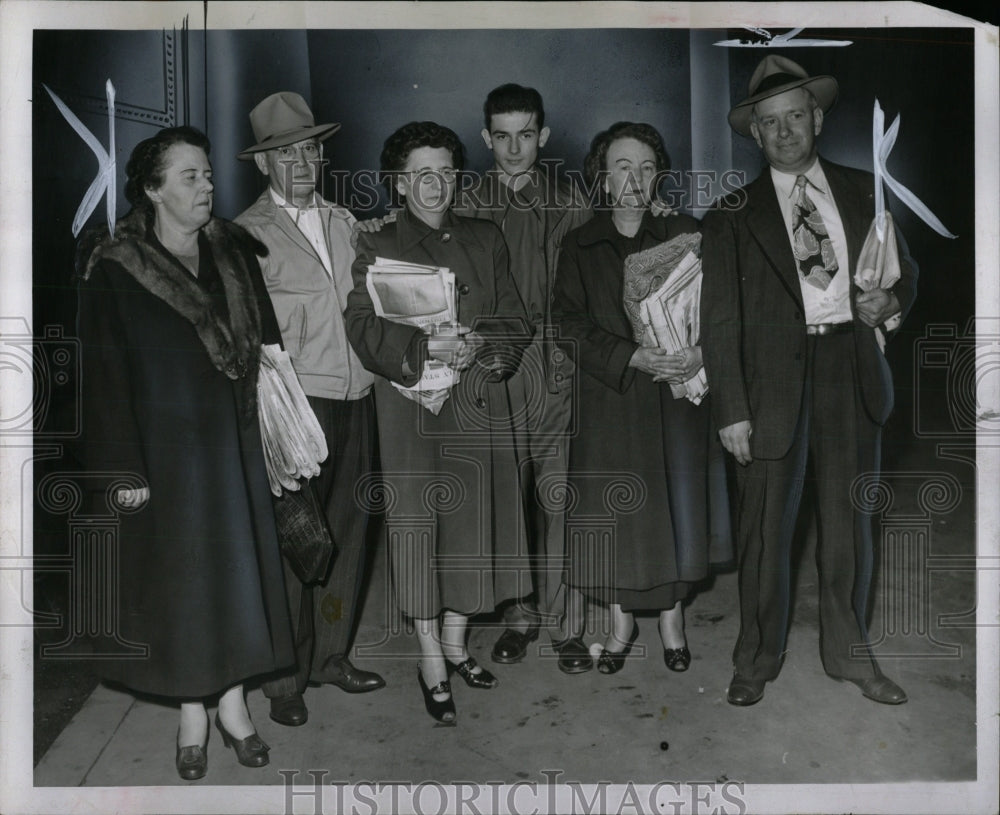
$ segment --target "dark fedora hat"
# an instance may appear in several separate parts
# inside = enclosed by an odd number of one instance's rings
[[[745,136],[751,136],[750,126],[753,106],[759,101],[799,87],[805,88],[812,93],[821,109],[826,112],[835,104],[838,94],[838,83],[832,76],[822,75],[812,77],[797,63],[783,56],[772,54],[765,57],[756,68],[750,80],[748,88],[749,96],[732,108],[728,116],[729,123],[735,131]]]
[[[301,95],[291,92],[279,92],[266,97],[249,114],[252,129],[257,143],[238,154],[238,159],[250,159],[256,153],[284,146],[314,137],[321,141],[330,136],[340,129],[340,123],[332,123],[316,125],[311,110]]]

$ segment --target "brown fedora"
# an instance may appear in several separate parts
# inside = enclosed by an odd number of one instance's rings
[[[799,65],[786,57],[772,54],[765,57],[756,68],[750,80],[748,88],[749,94],[747,98],[732,108],[728,116],[729,123],[736,132],[746,136],[751,136],[750,126],[753,106],[759,101],[798,87],[806,88],[815,97],[820,108],[825,112],[833,106],[838,97],[838,83],[832,76],[824,75],[812,77]]]
[[[291,144],[314,137],[321,141],[330,136],[340,129],[341,123],[332,123],[316,125],[311,110],[301,95],[293,92],[279,92],[266,97],[249,114],[252,129],[257,143],[238,154],[239,159],[250,159],[256,153]]]

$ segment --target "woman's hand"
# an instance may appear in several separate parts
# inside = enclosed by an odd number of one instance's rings
[[[136,509],[141,507],[149,500],[150,492],[148,487],[144,487],[137,489],[118,489],[116,492],[116,502],[121,506],[128,509]]]
[[[703,364],[701,346],[694,346],[683,349],[677,354],[667,355],[666,359],[675,367],[676,373],[669,376],[654,376],[654,382],[666,381],[672,384],[681,384],[692,378],[701,368]]]
[[[629,365],[651,376],[655,382],[683,383],[696,374],[702,365],[702,357],[700,345],[683,349],[679,354],[670,354],[660,348],[640,348],[635,351],[630,361]]]
[[[427,341],[428,352],[431,358],[443,362],[458,371],[464,370],[472,364],[476,354],[484,341],[466,326],[458,325],[447,329],[447,333],[439,332],[431,335]]]

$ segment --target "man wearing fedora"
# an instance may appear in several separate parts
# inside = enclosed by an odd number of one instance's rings
[[[308,717],[303,695],[307,682],[333,684],[350,693],[373,691],[386,684],[378,674],[358,669],[347,658],[365,563],[365,543],[368,515],[354,500],[355,484],[373,470],[375,424],[371,375],[362,365],[347,340],[342,313],[353,285],[351,276],[353,215],[323,199],[316,189],[322,169],[322,142],[341,128],[338,123],[316,125],[310,108],[298,93],[282,92],[266,97],[249,114],[256,143],[239,154],[239,159],[253,160],[269,185],[256,201],[235,220],[268,247],[269,254],[259,260],[281,330],[283,342],[303,388],[325,434],[329,453],[313,483],[338,550],[329,580],[316,586],[304,586],[285,563],[285,582],[296,630],[297,672],[262,684],[273,720],[289,726],[303,725]]]
[[[802,67],[784,56],[768,55],[752,74],[748,97],[729,112],[729,123],[738,134],[754,138],[769,165],[756,180],[719,202],[703,221],[702,343],[715,423],[725,448],[737,459],[740,631],[734,652],[735,672],[727,694],[731,705],[752,705],[762,698],[766,682],[777,678],[784,656],[790,601],[790,562],[792,539],[808,464],[815,478],[818,519],[817,565],[819,576],[820,651],[825,671],[832,677],[855,683],[867,698],[890,705],[906,702],[904,690],[882,674],[869,646],[866,618],[873,566],[872,520],[852,505],[851,486],[858,474],[879,472],[881,429],[893,407],[892,379],[875,334],[906,315],[915,297],[916,269],[901,247],[901,278],[892,288],[861,292],[851,281],[874,211],[874,176],[820,159],[815,142],[839,91],[834,77],[808,75]]]

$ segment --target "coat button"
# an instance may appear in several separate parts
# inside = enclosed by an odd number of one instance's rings
[[[441,241],[444,242],[449,242],[451,238],[451,237],[450,233],[446,232],[441,235]]]
[[[462,296],[467,296],[470,292],[470,287],[466,284],[460,284],[458,288],[458,293]]]

